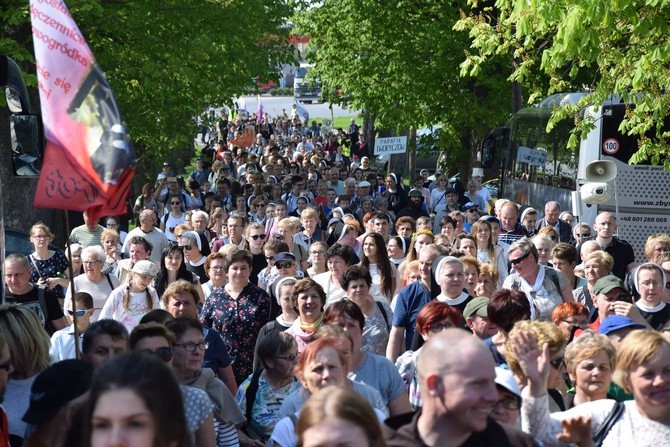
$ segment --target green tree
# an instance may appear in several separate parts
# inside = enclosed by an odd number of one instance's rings
[[[592,92],[575,105],[558,108],[554,113],[550,126],[567,117],[577,120],[576,132],[570,140],[573,147],[577,145],[579,133],[589,129],[593,123],[575,118],[583,106],[600,104],[613,95],[620,95],[624,101],[636,104],[629,110],[620,130],[640,137],[640,148],[630,161],[635,162],[650,160],[654,163],[664,162],[666,168],[670,168],[668,141],[670,135],[663,127],[665,119],[670,112],[670,98],[667,94],[670,83],[670,45],[667,38],[670,32],[670,5],[656,0],[625,1],[587,0],[562,0],[551,2],[542,2],[534,0],[498,0],[494,6],[468,14],[458,23],[457,29],[469,31],[472,51],[461,65],[462,73],[481,76],[481,71],[492,60],[497,60],[501,55],[514,57],[517,62],[509,79],[523,83],[530,91],[529,103],[552,93],[585,90]],[[470,6],[479,8],[477,0],[469,0]]]
[[[110,82],[134,141],[138,158],[138,176],[153,177],[156,165],[166,158],[176,162],[187,162],[185,158],[192,154],[195,128],[192,119],[208,107],[227,104],[253,82],[251,78],[276,79],[279,66],[295,58],[288,44],[288,30],[284,24],[292,11],[287,0],[130,0],[126,1],[96,0],[70,0],[67,4],[94,55]],[[28,1],[8,0],[0,8],[0,20],[5,26],[8,36],[0,39],[0,50],[21,62],[32,76],[30,80],[35,84]],[[174,156],[175,150],[181,150],[182,156]]]
[[[378,129],[415,129],[427,125],[441,123],[443,127],[440,137],[440,145],[447,158],[447,165],[465,167],[482,134],[508,116],[511,104],[509,100],[510,84],[499,74],[501,67],[488,68],[490,76],[476,78],[459,76],[459,66],[469,45],[467,33],[452,29],[459,17],[458,3],[432,0],[401,0],[393,2],[381,0],[326,0],[317,8],[302,8],[294,20],[299,32],[310,36],[308,60],[315,64],[314,75],[319,77],[326,97],[365,111],[373,118]]]

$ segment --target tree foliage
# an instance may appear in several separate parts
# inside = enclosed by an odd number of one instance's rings
[[[315,64],[314,73],[320,78],[322,89],[331,99],[343,101],[355,108],[364,110],[376,118],[376,127],[384,129],[410,129],[438,123],[444,124],[439,140],[452,165],[469,157],[472,131],[481,136],[490,126],[498,124],[510,111],[510,84],[499,73],[500,66],[484,70],[491,76],[476,78],[459,76],[459,66],[469,45],[467,33],[452,29],[459,17],[459,2],[437,0],[325,0],[319,7],[303,8],[294,19],[298,32],[310,36],[308,61]],[[336,91],[342,93],[338,98],[332,94]],[[504,58],[497,62],[504,65]]]
[[[651,159],[655,163],[663,162],[670,169],[668,142],[670,134],[663,126],[664,119],[670,112],[670,44],[667,38],[670,32],[670,3],[654,0],[560,0],[548,2],[533,0],[498,0],[495,5],[463,17],[456,28],[469,31],[472,51],[461,65],[462,74],[481,75],[480,71],[492,60],[496,60],[501,55],[512,55],[517,63],[510,78],[524,84],[531,92],[529,102],[552,93],[585,90],[593,93],[582,98],[578,104],[557,109],[550,125],[566,117],[575,117],[579,109],[588,105],[596,105],[617,94],[626,102],[635,102],[635,107],[629,109],[620,130],[641,138],[639,151],[632,158],[633,163]],[[576,132],[586,132],[593,123],[578,120]],[[571,138],[571,144],[576,146],[578,133]],[[478,8],[477,0],[470,0],[470,6]],[[549,79],[546,84],[537,80]]]
[[[192,119],[208,107],[228,103],[258,76],[262,79],[277,78],[278,66],[294,57],[287,42],[288,30],[284,25],[292,10],[286,0],[72,0],[67,2],[69,8],[114,91],[135,143],[140,165],[150,168],[170,155],[175,148],[192,146],[194,130]],[[0,20],[8,31],[7,38],[0,38],[0,50],[20,61],[34,63],[27,0],[9,0],[0,9]]]

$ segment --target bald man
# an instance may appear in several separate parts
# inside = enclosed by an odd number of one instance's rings
[[[510,245],[520,239],[528,236],[526,229],[518,222],[519,214],[517,205],[514,202],[508,201],[501,206],[499,218],[500,222],[500,233],[498,239],[501,242]]]
[[[413,417],[411,422],[398,428],[387,440],[388,447],[423,446],[439,447],[444,446],[482,446],[493,445],[500,447],[537,446],[533,438],[512,427],[500,424],[489,416],[496,406],[500,405],[495,383],[495,365],[489,349],[479,340],[473,337],[465,330],[452,328],[433,336],[424,346],[417,362],[417,367],[423,404],[423,409]]]

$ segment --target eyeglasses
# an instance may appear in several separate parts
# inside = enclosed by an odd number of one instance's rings
[[[564,364],[564,358],[562,355],[561,357],[549,361],[550,364],[554,369],[559,370],[561,369]]]
[[[171,205],[176,206],[180,205],[182,203],[178,202],[171,202]]]
[[[224,267],[225,266],[215,265],[217,266],[212,265],[208,268],[211,270],[217,271],[221,271],[225,270]]]
[[[160,360],[165,363],[169,362],[172,359],[173,353],[172,349],[168,347],[159,347],[154,351],[147,349],[140,350],[140,352],[145,353],[152,355],[156,357]]]
[[[250,235],[250,237],[254,240],[259,240],[257,239],[265,240],[266,236],[265,234],[259,234],[257,235]]]
[[[197,348],[201,350],[205,350],[209,347],[209,343],[205,342],[206,341],[202,341],[198,343],[192,342],[181,343],[183,344],[174,343],[173,346],[182,347],[188,352],[194,352]]]
[[[298,359],[298,355],[292,354],[288,354],[290,355],[282,356],[278,356],[275,358],[288,361],[292,363],[296,362]]]
[[[454,324],[450,322],[446,322],[444,323],[434,323],[429,326],[429,330],[433,333],[438,333],[444,330],[449,328],[454,327]]]
[[[9,372],[9,371],[11,368],[11,359],[6,362],[1,364],[0,365],[0,370],[4,370]]]
[[[510,264],[512,265],[516,265],[520,263],[526,259],[530,256],[531,252],[529,252],[515,259],[510,259]]]
[[[566,319],[562,319],[561,321],[571,326],[571,327],[582,328],[582,329],[587,327],[587,325],[583,323],[571,321]]]
[[[282,263],[276,263],[275,266],[279,269],[289,268],[294,264],[290,262],[284,262]]]
[[[102,263],[102,261],[98,260],[94,260],[96,261],[85,261],[81,263],[84,265],[94,265],[98,263]]]
[[[322,255],[326,252],[322,250],[314,250],[316,251],[311,251],[310,254],[313,255]]]
[[[191,245],[182,245],[178,246],[185,250],[190,250],[194,247]]]
[[[502,405],[502,407],[508,410],[519,410],[520,406],[520,404],[519,399],[512,397],[507,397],[502,399],[498,400],[494,406],[494,408],[499,405]]]
[[[76,314],[77,317],[79,318],[83,317],[86,313],[87,312],[91,310],[92,309],[86,309],[73,311],[68,309],[67,312],[68,315],[72,316]]]

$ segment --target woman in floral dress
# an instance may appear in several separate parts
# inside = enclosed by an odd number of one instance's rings
[[[229,355],[233,362],[233,370],[237,384],[243,382],[253,371],[254,350],[257,336],[260,330],[271,318],[270,312],[271,300],[267,293],[249,281],[252,264],[252,254],[245,250],[236,250],[226,257],[222,267],[227,273],[228,282],[224,287],[213,289],[202,310],[202,321],[204,325],[220,332],[229,349]]]

